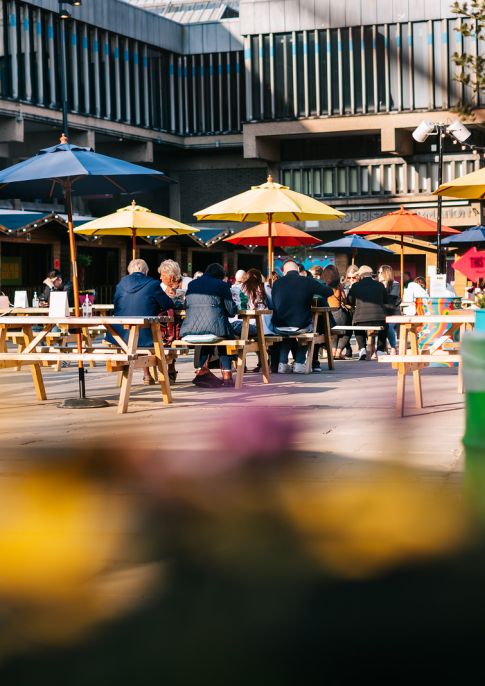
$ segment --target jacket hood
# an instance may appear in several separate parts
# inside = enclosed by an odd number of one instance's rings
[[[118,288],[123,291],[131,294],[136,293],[142,290],[155,281],[155,280],[148,276],[140,272],[135,272],[122,278],[118,285]]]

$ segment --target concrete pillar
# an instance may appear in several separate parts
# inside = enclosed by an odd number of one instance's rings
[[[24,122],[21,113],[16,118],[2,119],[0,121],[0,143],[6,143],[11,142],[24,143]]]

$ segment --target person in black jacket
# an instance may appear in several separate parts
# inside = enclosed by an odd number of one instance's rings
[[[355,308],[352,324],[357,326],[384,326],[383,330],[378,333],[378,354],[385,354],[387,333],[385,320],[386,316],[385,306],[388,302],[388,294],[383,284],[373,279],[371,267],[364,265],[358,271],[360,280],[351,287],[347,297],[349,304]],[[367,338],[366,331],[356,331],[355,335],[359,350],[359,360],[367,360],[366,340]]]
[[[332,290],[321,282],[311,277],[300,276],[297,263],[289,259],[283,266],[283,277],[274,282],[272,291],[273,309],[272,324],[276,334],[285,336],[312,331],[312,317],[311,309],[314,296],[320,296],[326,299],[332,295]],[[299,373],[304,373],[307,348],[298,344],[295,340],[285,339],[281,343],[278,369],[278,373],[288,373],[292,371]],[[288,358],[291,349],[294,359],[293,370],[288,363]]]
[[[228,318],[237,315],[237,308],[234,302],[229,284],[223,281],[225,274],[224,268],[220,264],[214,263],[207,267],[203,276],[190,282],[186,295],[186,318],[182,324],[180,334],[182,339],[188,336],[211,336],[223,339],[234,339],[234,331]],[[219,350],[219,358],[222,371],[222,381],[209,371],[207,362],[214,351],[214,346],[201,346],[198,368],[193,383],[197,386],[208,388],[220,386],[234,386],[231,368],[232,358],[225,353],[225,347]]]

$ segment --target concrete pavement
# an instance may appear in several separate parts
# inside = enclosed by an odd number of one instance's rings
[[[77,391],[77,370],[73,367],[61,371],[45,370],[44,375],[49,400],[42,403],[36,400],[29,370],[18,372],[7,370],[0,371],[0,432],[3,455],[40,448],[62,449],[66,445],[87,440],[130,442],[152,449],[162,447],[175,450],[210,450],[212,446],[224,444],[231,450],[231,437],[222,424],[226,412],[238,413],[244,422],[244,408],[269,406],[296,418],[300,427],[294,446],[304,462],[304,474],[315,480],[363,478],[362,466],[368,462],[397,460],[418,468],[430,478],[459,479],[462,468],[463,398],[456,392],[456,369],[428,368],[423,373],[424,410],[415,410],[411,380],[405,418],[395,414],[396,372],[387,365],[379,365],[375,362],[337,361],[335,371],[309,375],[273,375],[271,385],[264,386],[257,375],[246,375],[244,389],[238,393],[232,389],[206,390],[196,388],[190,383],[193,373],[191,358],[178,362],[179,378],[173,390],[174,404],[163,407],[159,389],[142,385],[141,371],[137,371],[128,414],[118,416],[116,409],[118,393],[115,374],[107,374],[100,368],[87,370],[87,395],[106,398],[112,404],[105,409],[73,410],[60,409],[56,406],[63,398],[75,396]],[[249,368],[256,363],[250,358]]]

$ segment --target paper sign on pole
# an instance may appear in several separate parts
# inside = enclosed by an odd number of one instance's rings
[[[437,271],[437,267],[434,265],[428,265],[427,270],[427,275],[428,277],[432,277],[436,275]]]
[[[446,274],[436,274],[430,277],[430,290],[429,288],[430,297],[449,297],[450,293],[447,287]]]
[[[28,300],[27,291],[15,291],[14,298],[14,308],[27,308],[29,307]]]
[[[63,291],[53,291],[50,293],[49,306],[49,317],[69,317],[70,315],[69,307],[68,302],[68,296],[67,292]]]

